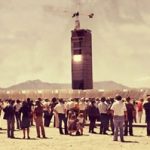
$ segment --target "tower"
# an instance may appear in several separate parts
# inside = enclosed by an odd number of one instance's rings
[[[92,67],[92,35],[90,30],[80,29],[78,28],[77,30],[76,28],[70,32],[72,33],[71,40],[71,44],[72,66],[72,89],[92,89],[93,87]]]

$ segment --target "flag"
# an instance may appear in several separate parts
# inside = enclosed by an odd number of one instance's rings
[[[93,18],[94,14],[95,13],[92,13],[88,15],[90,17],[88,18]]]
[[[77,12],[73,14],[72,17],[73,18],[79,16],[79,12]]]

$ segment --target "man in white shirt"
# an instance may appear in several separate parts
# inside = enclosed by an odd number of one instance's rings
[[[113,114],[114,128],[114,139],[112,140],[117,141],[118,139],[118,133],[120,130],[120,138],[121,142],[124,142],[123,131],[123,126],[125,119],[126,121],[127,115],[127,111],[125,103],[122,101],[122,97],[119,95],[117,95],[115,99],[116,99],[116,102],[114,102],[111,108],[112,114]]]
[[[100,115],[101,120],[100,118],[101,121],[100,130],[100,134],[107,134],[106,131],[109,123],[108,112],[108,105],[106,103],[106,99],[107,98],[103,97],[102,96],[101,101],[98,105],[98,106],[99,111]]]
[[[69,111],[73,111],[73,110],[75,106],[74,100],[72,98],[70,101],[66,102],[67,116]]]
[[[81,98],[80,102],[79,103],[79,112],[82,113],[83,113],[84,119],[86,118],[86,114],[87,104],[85,102],[85,98]]]
[[[64,134],[62,128],[62,122],[64,122],[65,134],[68,134],[67,127],[67,121],[66,110],[63,99],[60,99],[58,104],[54,107],[54,111],[58,114],[59,122],[59,130],[60,134]]]

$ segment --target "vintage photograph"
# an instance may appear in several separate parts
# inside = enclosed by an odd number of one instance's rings
[[[139,150],[145,150],[149,149],[150,141],[150,71],[149,67],[150,49],[150,0],[0,0],[0,150],[99,150],[130,150],[134,149]]]

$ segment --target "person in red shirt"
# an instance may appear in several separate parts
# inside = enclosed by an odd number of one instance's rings
[[[42,104],[41,103],[39,99],[37,102],[36,100],[36,106],[34,110],[34,117],[36,125],[37,137],[40,138],[40,134],[42,134],[43,138],[46,138],[45,133],[44,125],[43,120],[43,113],[44,113]]]
[[[143,111],[143,101],[145,100],[141,99],[137,102],[137,110],[138,120],[140,124],[141,122]]]

